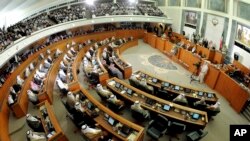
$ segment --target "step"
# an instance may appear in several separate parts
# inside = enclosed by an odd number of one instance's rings
[[[249,122],[250,120],[250,116],[248,115],[244,112],[242,114]]]

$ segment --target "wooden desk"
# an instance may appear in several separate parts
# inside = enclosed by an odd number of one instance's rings
[[[249,69],[238,61],[234,60],[233,63],[234,66],[239,69],[245,74],[249,74],[250,73],[250,69]]]
[[[201,97],[204,97],[206,101],[206,103],[213,104],[215,104],[218,100],[218,99],[215,93],[205,91],[197,89],[192,88],[185,86],[174,83],[172,81],[166,80],[162,80],[161,78],[157,77],[156,77],[152,74],[148,73],[144,71],[138,71],[133,74],[139,75],[141,78],[143,74],[147,77],[146,78],[148,84],[153,86],[159,89],[162,87],[165,82],[169,83],[170,85],[179,86],[181,87],[180,91],[176,91],[169,87],[164,88],[165,90],[170,91],[170,92],[175,94],[178,95],[182,93],[184,93],[186,97],[186,98],[191,99],[194,101],[202,100],[201,99]],[[152,80],[152,78],[156,78],[158,80],[157,83],[153,83]],[[184,91],[185,88],[189,89],[192,91],[189,93],[184,92]],[[207,97],[207,93],[209,93],[213,95],[211,98]],[[203,96],[199,96],[198,93],[199,92],[203,92],[204,95]]]
[[[42,102],[46,100],[51,104],[53,104],[53,93],[55,81],[57,77],[58,72],[60,68],[60,62],[63,60],[64,54],[63,52],[55,61],[54,59],[53,63],[49,69],[49,72],[48,70],[47,75],[44,86],[43,85],[42,91],[39,92],[38,96],[39,102]]]
[[[143,35],[143,39],[144,43],[148,43],[148,35],[147,31],[144,31]]]
[[[197,49],[197,53],[199,54],[203,54],[201,55],[205,57],[204,58],[210,61],[212,61],[214,57],[215,53],[215,51],[209,50],[209,49],[199,45],[196,45]]]
[[[240,113],[245,103],[249,98],[249,94],[234,80],[224,72],[222,71],[221,70],[216,84],[215,89],[217,91],[224,97],[228,100],[230,104],[236,112]]]
[[[151,47],[156,48],[156,42],[157,36],[153,33],[148,33],[148,43]]]
[[[102,71],[102,73],[99,73],[99,80],[100,84],[105,85],[106,83],[105,82],[108,78],[109,80],[109,73],[108,72],[103,65],[101,61],[103,49],[109,45],[104,45],[106,46],[103,46],[99,48],[98,47],[97,56],[97,62],[99,65]]]
[[[208,71],[204,79],[204,82],[212,89],[214,89],[216,85],[220,72],[220,70],[216,68],[216,67],[211,64],[208,65],[209,67]]]
[[[212,61],[213,63],[218,64],[222,64],[224,60],[224,57],[222,53],[218,51],[215,51],[214,57]]]
[[[31,89],[30,88],[30,83],[33,79],[33,77],[37,68],[39,67],[39,64],[37,64],[35,68],[31,73],[25,80],[23,84],[22,88],[17,98],[17,102],[13,105],[12,104],[11,108],[14,113],[15,117],[20,118],[26,115],[27,113],[29,101],[28,98],[27,90]],[[36,58],[33,62],[33,63],[36,62],[38,63],[38,59]],[[40,61],[43,62],[43,61],[44,60]]]
[[[165,40],[164,49],[164,51],[162,52],[169,54],[171,53],[171,49],[173,48],[173,43],[169,42],[171,41]]]
[[[195,72],[196,68],[196,66],[194,66],[194,64],[202,60],[201,59],[199,56],[198,56],[194,54],[190,51],[186,50],[182,48],[179,48],[180,55],[179,56],[179,60],[180,60],[186,64],[187,64],[188,68],[189,71],[191,72]]]
[[[142,102],[142,107],[143,107],[151,111],[165,116],[173,120],[177,120],[179,122],[186,124],[188,128],[193,129],[205,128],[206,125],[208,121],[207,114],[208,113],[198,110],[197,110],[183,106],[170,102],[146,93],[136,88],[135,88],[128,84],[122,81],[117,78],[113,78],[108,80],[107,81],[107,87],[120,96],[133,103],[138,100],[141,102]],[[163,108],[157,108],[156,105],[149,105],[145,103],[147,97],[154,100],[162,106],[165,105],[172,105],[170,111],[165,111],[161,109]],[[185,111],[188,113],[196,113],[200,114],[201,118],[197,120],[192,120],[192,118],[188,119],[184,119],[184,115],[179,112],[175,112],[175,109],[179,111]],[[128,96],[128,94],[123,93],[121,89],[117,89],[114,82],[117,82],[126,87],[130,89],[134,91],[133,92],[137,94],[137,97],[135,94],[132,96]]]
[[[88,100],[94,104],[95,106],[101,110],[100,115],[93,119],[101,126],[101,127],[107,131],[120,140],[124,141],[128,141],[126,140],[128,139],[120,135],[115,131],[114,131],[112,126],[109,124],[107,122],[104,118],[104,116],[103,114],[105,113],[112,117],[112,118],[116,120],[122,124],[127,126],[131,128],[135,131],[137,132],[137,136],[135,140],[136,141],[141,141],[143,140],[144,128],[116,114],[112,111],[102,104],[97,100],[87,91],[81,86],[80,85],[80,89],[82,93],[86,96]]]
[[[165,47],[165,43],[166,39],[159,37],[157,37],[156,42],[156,48],[162,52],[164,52]]]
[[[126,65],[125,68],[123,64],[122,66],[116,59],[115,62],[115,63],[123,73],[124,79],[128,79],[131,76],[132,72],[132,68],[131,64],[128,63],[124,60],[123,60],[121,55],[120,54],[126,50],[126,49],[137,46],[138,44],[138,39],[132,41],[130,41],[122,45],[117,49],[115,49],[115,51],[119,59],[122,63]]]
[[[49,139],[48,137],[48,141],[68,141],[67,137],[66,137],[61,128],[59,124],[55,115],[54,114],[53,107],[46,101],[45,101],[39,104],[39,112],[41,120],[42,120],[42,124],[44,128],[46,135],[50,134],[48,127],[46,123],[47,123],[47,118],[50,123],[51,123],[55,130],[55,134],[53,134]],[[44,110],[48,111],[47,112],[47,114],[44,114]]]
[[[124,30],[120,29],[122,30],[117,30],[115,31],[116,33],[115,37],[118,38],[127,38],[133,36],[134,39],[139,39],[144,37],[144,30],[142,29],[134,29],[132,30],[128,29]]]

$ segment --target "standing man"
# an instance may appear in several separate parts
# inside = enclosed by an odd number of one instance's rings
[[[208,61],[205,61],[203,65],[201,66],[201,70],[198,77],[201,84],[202,83],[204,82],[204,79],[207,73],[209,68],[208,65]]]

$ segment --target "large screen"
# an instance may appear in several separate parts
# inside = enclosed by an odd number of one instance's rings
[[[250,48],[250,28],[242,25],[240,24],[238,24],[237,28],[236,41],[240,42],[241,43]]]
[[[189,24],[195,26],[197,25],[197,13],[196,12],[186,11],[185,14],[185,24]]]

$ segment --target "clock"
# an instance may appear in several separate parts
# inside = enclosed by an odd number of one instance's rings
[[[219,22],[217,18],[215,17],[214,17],[211,22],[212,22],[212,23],[215,27]]]

